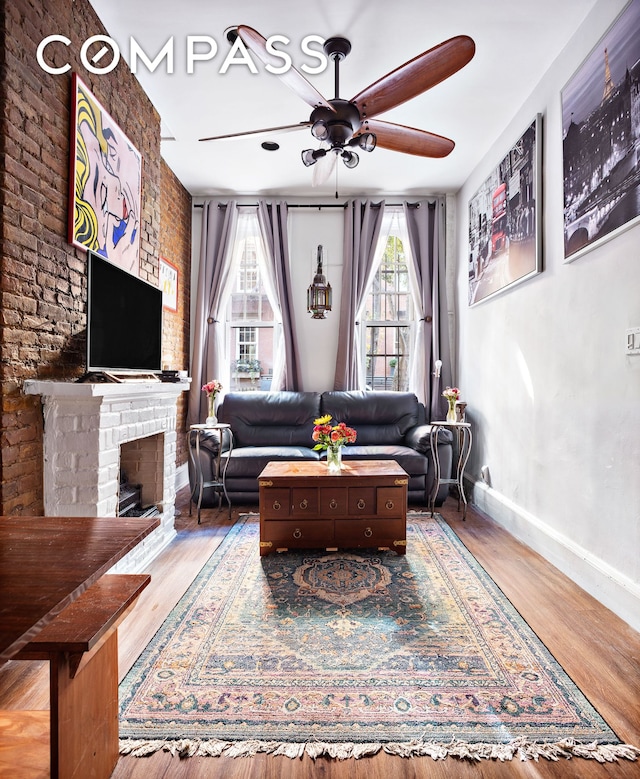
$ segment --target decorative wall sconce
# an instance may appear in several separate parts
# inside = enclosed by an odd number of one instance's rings
[[[308,287],[307,294],[307,309],[314,319],[325,319],[325,311],[331,311],[332,301],[332,290],[330,285],[323,274],[323,248],[320,244],[317,249],[317,269],[312,284]]]

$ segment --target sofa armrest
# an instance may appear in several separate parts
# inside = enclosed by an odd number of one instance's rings
[[[202,431],[200,434],[200,450],[208,452],[211,455],[216,456],[220,445],[220,433],[216,430],[211,431]]]
[[[414,427],[407,431],[405,435],[405,441],[406,445],[423,454],[430,452],[430,439],[432,428],[432,424],[422,424]],[[437,440],[438,444],[451,444],[453,440],[453,435],[451,431],[445,428],[438,429],[438,436]]]

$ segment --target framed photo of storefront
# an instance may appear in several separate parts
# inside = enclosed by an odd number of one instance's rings
[[[93,251],[134,275],[139,276],[139,270],[142,158],[138,151],[76,73],[72,76],[72,122],[70,160],[68,242],[82,249]]]
[[[541,229],[541,168],[542,116],[538,114],[506,155],[492,171],[469,202],[469,254],[468,261],[469,289],[468,304],[472,306],[488,299],[541,272],[542,268]]]
[[[640,221],[640,0],[631,0],[562,90],[564,213],[564,260],[570,262]]]

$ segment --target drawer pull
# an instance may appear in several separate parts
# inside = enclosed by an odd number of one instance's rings
[[[329,504],[329,508],[333,510],[337,509],[338,505],[338,504],[335,498],[332,498]]]
[[[304,510],[308,508],[308,501],[306,498],[302,500],[300,504],[300,509]]]
[[[279,501],[277,500],[275,500],[273,504],[273,509],[276,510],[276,511],[281,509],[281,505]]]
[[[386,509],[391,510],[394,508],[394,502],[391,500],[387,500],[385,505]]]
[[[366,507],[366,503],[364,499],[360,498],[357,503],[357,508],[361,510],[362,510]]]
[[[293,537],[296,539],[300,539],[302,537],[302,533],[300,529],[298,528],[296,528],[293,533]]]
[[[370,538],[373,534],[372,529],[369,527],[367,527],[364,531],[364,536],[368,538]]]

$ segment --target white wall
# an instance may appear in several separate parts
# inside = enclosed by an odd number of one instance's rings
[[[294,309],[295,327],[299,350],[302,385],[302,390],[321,391],[333,390],[339,334],[339,320],[343,258],[343,238],[344,210],[339,208],[315,209],[291,209],[289,225],[291,276],[295,299]],[[325,314],[325,320],[314,320],[306,309],[306,291],[315,274],[317,261],[317,247],[320,243],[323,247],[324,273],[333,290],[332,311]]]
[[[564,263],[563,236],[562,130],[560,91],[626,3],[622,0],[601,0],[459,193],[457,205],[457,321],[459,340],[457,376],[474,430],[474,446],[467,472],[475,482],[474,500],[491,515],[541,553],[636,628],[640,630],[640,357],[625,356],[625,329],[640,325],[640,226],[635,226],[570,263]],[[468,202],[479,186],[538,113],[543,113],[544,272],[472,308],[467,307]],[[479,480],[482,466],[489,467],[490,487]]]

